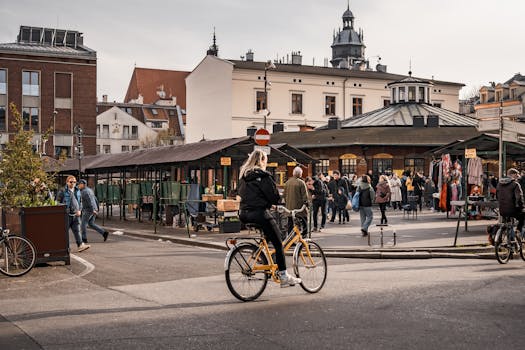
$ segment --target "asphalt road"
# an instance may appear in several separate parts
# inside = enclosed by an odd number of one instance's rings
[[[100,243],[97,236],[90,240],[94,243],[90,250],[76,255],[85,261],[74,260],[70,267],[58,266],[33,269],[27,276],[16,279],[0,277],[0,349],[154,349],[158,348],[175,349],[325,349],[487,349],[497,347],[520,348],[525,340],[522,325],[525,308],[525,263],[518,257],[505,266],[491,260],[464,259],[392,260],[330,259],[328,282],[320,293],[312,295],[306,293],[299,287],[281,289],[272,282],[257,302],[245,303],[237,301],[229,292],[224,282],[223,269],[224,252],[112,235],[107,243]]]

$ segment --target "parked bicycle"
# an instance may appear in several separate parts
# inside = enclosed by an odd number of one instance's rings
[[[504,218],[502,223],[496,232],[494,240],[496,258],[500,264],[506,264],[512,257],[514,253],[519,253],[522,259],[525,260],[525,253],[524,248],[525,242],[521,232],[516,232],[514,222],[514,218]]]
[[[256,225],[247,225],[247,227],[253,228],[259,233],[260,237],[246,236],[226,239],[226,245],[230,249],[225,260],[225,277],[228,288],[235,297],[243,301],[251,301],[256,299],[264,292],[269,276],[275,283],[280,283],[278,273],[278,267],[274,260],[275,249],[269,247],[260,227]],[[285,253],[294,245],[293,260],[293,267],[295,275],[301,279],[301,286],[307,293],[318,293],[324,285],[327,277],[327,265],[325,255],[321,247],[310,239],[301,237],[300,222],[296,215],[305,210],[306,206],[296,210],[290,210],[278,205],[277,210],[291,215],[294,223],[293,228],[283,242],[283,249]]]
[[[16,277],[24,275],[32,269],[36,262],[36,250],[33,244],[27,239],[20,236],[9,234],[10,230],[6,229],[0,228],[1,232],[0,245],[0,272],[11,277]]]

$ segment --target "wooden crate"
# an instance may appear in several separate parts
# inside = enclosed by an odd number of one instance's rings
[[[229,199],[222,199],[217,201],[217,209],[220,211],[226,212],[231,211],[238,211],[239,209],[240,201]]]
[[[216,201],[221,200],[223,199],[223,195],[219,194],[203,194],[202,196],[202,200],[205,201],[209,202],[210,201]]]

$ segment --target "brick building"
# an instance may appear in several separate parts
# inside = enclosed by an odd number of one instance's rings
[[[34,145],[38,152],[57,156],[61,154],[70,157],[75,157],[76,138],[74,134],[75,126],[80,126],[83,131],[83,150],[85,155],[96,154],[96,100],[97,62],[96,51],[84,46],[82,33],[76,31],[36,27],[21,26],[16,42],[0,44],[0,123],[1,143],[5,144],[11,132],[9,103],[14,103],[25,119],[25,128],[35,130]],[[51,128],[54,129],[46,143],[42,139],[42,134]]]

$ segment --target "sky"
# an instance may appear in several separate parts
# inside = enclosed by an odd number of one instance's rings
[[[77,30],[84,33],[84,44],[97,52],[97,94],[99,101],[105,93],[110,101],[123,101],[134,67],[140,67],[192,71],[204,57],[210,44],[215,27],[220,58],[239,59],[250,49],[254,51],[256,62],[285,57],[293,51],[301,51],[304,65],[323,65],[324,59],[331,58],[332,31],[342,26],[342,15],[347,7],[347,0],[170,0],[166,1],[110,0],[0,0],[0,43],[15,42],[21,25]],[[489,82],[504,82],[519,72],[525,75],[525,27],[521,24],[525,13],[525,1],[519,0],[350,0],[350,9],[355,17],[354,28],[363,28],[366,54],[374,68],[379,55],[390,73],[407,74],[411,65],[414,76],[462,83],[466,85],[459,95],[465,97]]]

